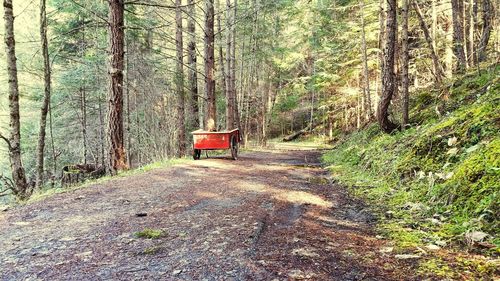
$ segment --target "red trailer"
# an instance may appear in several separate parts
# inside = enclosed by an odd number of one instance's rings
[[[192,132],[194,142],[193,143],[193,157],[195,160],[199,160],[201,155],[201,150],[221,150],[230,149],[232,158],[235,160],[237,159],[238,149],[239,144],[240,140],[240,133],[239,129],[235,129],[230,131],[210,132],[202,130],[199,130]]]

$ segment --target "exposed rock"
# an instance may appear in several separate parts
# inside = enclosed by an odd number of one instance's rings
[[[442,248],[438,246],[433,244],[428,244],[430,245],[425,246],[426,249],[432,251],[436,251],[441,249]]]
[[[386,213],[385,211],[385,216],[387,219],[391,219],[394,218],[394,212],[392,211],[387,211]]]
[[[468,241],[476,242],[480,242],[482,241],[489,236],[487,233],[479,231],[473,231],[465,234],[465,236]]]
[[[405,260],[408,259],[418,259],[422,257],[420,255],[410,254],[399,254],[394,256],[396,257],[394,258],[399,259]]]
[[[298,256],[314,258],[315,257],[319,257],[319,253],[318,255],[313,249],[307,248],[297,248],[299,249],[294,249],[292,252],[293,255],[298,255]]]
[[[380,252],[383,253],[391,253],[394,249],[394,247],[384,247],[380,249]]]

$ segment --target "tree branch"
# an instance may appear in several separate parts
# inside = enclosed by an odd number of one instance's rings
[[[12,191],[16,190],[14,188],[14,184],[11,179],[8,178],[0,174],[0,183],[1,181],[6,188],[7,186],[7,189],[2,191],[0,191],[0,195],[4,196],[5,193],[10,190]]]
[[[7,138],[0,133],[0,138],[2,139],[7,143],[9,150],[12,148],[11,144],[8,138]]]

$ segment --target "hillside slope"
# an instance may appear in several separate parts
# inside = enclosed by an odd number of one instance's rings
[[[495,262],[490,260],[500,253],[499,223],[500,163],[500,90],[498,74],[500,68],[496,67],[483,72],[470,74],[450,82],[440,89],[428,89],[412,95],[412,128],[390,135],[382,133],[376,124],[347,136],[336,144],[335,148],[324,155],[323,159],[338,180],[349,185],[354,193],[366,199],[381,214],[383,231],[397,242],[398,249],[415,249],[419,251],[425,249],[464,249],[485,255],[486,263],[473,267],[463,264],[468,270],[483,272],[493,270]],[[448,272],[446,262],[440,263],[434,260],[423,264],[425,270],[434,269],[448,277],[454,276],[452,271]]]

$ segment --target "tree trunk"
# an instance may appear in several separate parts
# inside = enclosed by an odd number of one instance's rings
[[[221,13],[223,12],[218,12],[217,17],[218,41],[219,41],[218,45],[219,53],[219,69],[221,76],[221,83],[222,93],[226,101],[226,105],[228,104],[229,95],[228,94],[229,89],[228,88],[228,79],[226,69],[225,59],[224,59],[222,30]],[[226,110],[225,114],[226,120],[226,128],[230,128],[227,126],[228,114],[228,107],[226,106]],[[221,0],[217,0],[216,3],[218,10],[221,10],[220,1]],[[228,55],[226,52],[226,56]],[[229,57],[226,58],[229,59]]]
[[[99,137],[101,141],[100,142],[100,162],[102,166],[105,166],[106,162],[105,157],[105,140],[104,142],[105,135],[104,120],[102,104],[103,102],[103,98],[100,90],[99,92],[98,101],[98,105],[99,125]]]
[[[471,67],[473,66],[473,45],[472,47],[473,42],[471,40],[470,34],[473,29],[472,14],[472,1],[474,0],[467,0],[469,1],[465,1],[464,20],[464,33],[465,45],[466,61],[468,66]]]
[[[80,87],[79,91],[80,93],[80,110],[82,115],[81,120],[82,137],[83,155],[82,154],[83,163],[86,164],[87,162],[88,149],[87,144],[87,117],[86,106],[87,108],[86,101],[86,92],[85,87]]]
[[[477,48],[477,42],[476,35],[478,27],[478,18],[477,20],[478,12],[478,1],[476,0],[471,0],[472,9],[471,13],[471,27],[469,35],[469,40],[471,45],[470,47],[472,51],[472,63],[473,65],[477,65],[478,63]]]
[[[464,11],[463,7],[464,3],[464,0],[451,0],[452,9],[453,27],[453,47],[454,53],[457,59],[457,72],[461,73],[465,71],[466,67],[466,60],[464,48],[464,29],[463,25],[464,21]]]
[[[183,35],[182,12],[181,8],[182,0],[175,0],[176,8],[176,54],[177,58],[176,69],[176,81],[177,103],[177,116],[178,146],[177,157],[183,157],[186,153],[186,143],[185,120],[185,112],[184,75],[183,71],[184,66],[183,59]]]
[[[109,28],[108,33],[108,40],[110,56],[108,75],[109,79],[108,98],[108,124],[107,128],[108,148],[109,159],[108,160],[108,171],[113,174],[117,171],[127,169],[126,155],[124,145],[123,110],[123,81],[124,59],[124,0],[108,0],[109,5],[108,24]]]
[[[446,44],[445,51],[445,75],[447,78],[451,78],[453,74],[454,69],[453,65],[454,61],[453,35],[453,26],[451,9],[446,9],[445,11],[444,9],[445,17],[445,23],[443,24],[443,28],[445,32],[446,36],[445,35],[446,41],[445,39]],[[442,8],[441,11],[443,10]]]
[[[232,36],[232,19],[232,9],[230,0],[226,0],[226,56],[227,72],[226,81],[227,85],[226,98],[226,128],[229,130],[234,129],[234,94],[232,72],[232,54],[233,50],[232,43],[233,45]]]
[[[360,0],[361,22],[361,31],[362,49],[363,63],[364,81],[365,85],[364,89],[365,93],[365,106],[367,110],[366,115],[366,120],[368,121],[372,118],[373,112],[372,113],[371,97],[370,84],[368,64],[367,48],[366,39],[365,29],[364,10],[364,0]]]
[[[41,109],[37,150],[37,164],[36,187],[39,188],[44,184],[44,154],[46,134],[47,115],[51,96],[51,71],[49,54],[48,49],[47,28],[46,5],[46,0],[40,0],[40,26],[41,48],[44,64],[44,96]]]
[[[491,0],[482,0],[482,22],[483,20],[482,32],[478,48],[478,61],[481,62],[486,59],[486,50],[489,40],[492,27],[492,22],[494,13],[493,8],[493,4],[492,6]]]
[[[127,138],[126,149],[127,155],[126,153],[128,167],[132,167],[132,154],[131,131],[131,118],[130,95],[130,72],[129,55],[127,55],[125,65],[125,81],[124,83],[126,91],[126,134]],[[126,32],[125,35],[125,49],[126,47],[125,53],[128,54],[130,53],[130,48],[129,43]]]
[[[382,94],[379,103],[377,113],[377,118],[380,126],[383,131],[389,133],[395,130],[398,126],[389,119],[389,114],[388,110],[395,90],[395,75],[394,73],[395,57],[397,22],[396,12],[397,6],[397,0],[387,0],[387,13],[386,30],[384,54],[384,60],[382,72]]]
[[[189,115],[190,124],[189,129],[196,129],[200,127],[199,116],[198,94],[197,67],[196,40],[196,30],[195,26],[196,8],[194,0],[188,0],[188,8],[189,16],[188,23],[187,27],[189,35],[188,52],[188,62],[189,68],[188,75],[190,96],[189,109]]]
[[[417,1],[413,1],[412,3],[419,19],[420,25],[424,34],[426,41],[431,52],[431,57],[433,61],[435,73],[434,74],[435,79],[437,84],[441,84],[443,75],[443,70],[435,49],[435,45],[430,35],[429,30],[426,24],[422,13]]]
[[[409,72],[408,74],[409,66],[409,57],[408,34],[408,26],[409,0],[403,0],[402,9],[402,14],[401,16],[402,20],[401,43],[402,41],[401,54],[401,72],[402,98],[403,102],[402,107],[403,115],[402,126],[403,130],[409,122]]]
[[[379,0],[379,32],[378,37],[379,59],[379,64],[380,70],[384,69],[384,47],[385,29],[386,13],[384,5],[385,0]],[[380,97],[382,94],[382,84],[381,82],[378,89],[377,89],[379,93],[378,93]],[[381,70],[380,74],[380,81],[382,80],[382,76],[383,74]]]
[[[240,119],[238,103],[238,95],[236,89],[236,27],[237,5],[238,5],[237,0],[234,0],[234,5],[232,18],[231,25],[232,40],[231,63],[231,69],[230,67],[231,75],[232,93],[233,113],[234,119],[233,128],[240,128]]]
[[[6,45],[6,52],[9,98],[9,111],[10,121],[9,125],[10,131],[10,136],[8,140],[2,136],[3,139],[7,141],[9,154],[12,177],[13,184],[12,189],[14,195],[21,199],[26,199],[30,196],[32,191],[27,182],[24,168],[22,163],[21,150],[20,116],[19,111],[19,93],[15,47],[14,26],[14,21],[12,0],[3,0],[4,14],[4,20],[5,26],[4,41]]]
[[[51,148],[53,164],[52,167],[53,168],[52,173],[54,175],[56,175],[58,170],[57,167],[57,160],[58,156],[56,155],[55,148],[54,136],[53,129],[53,114],[51,103],[49,103],[49,125],[51,144]]]
[[[205,0],[205,88],[207,99],[206,113],[205,124],[205,130],[210,131],[216,130],[216,97],[215,95],[214,64],[214,1],[213,0]]]

